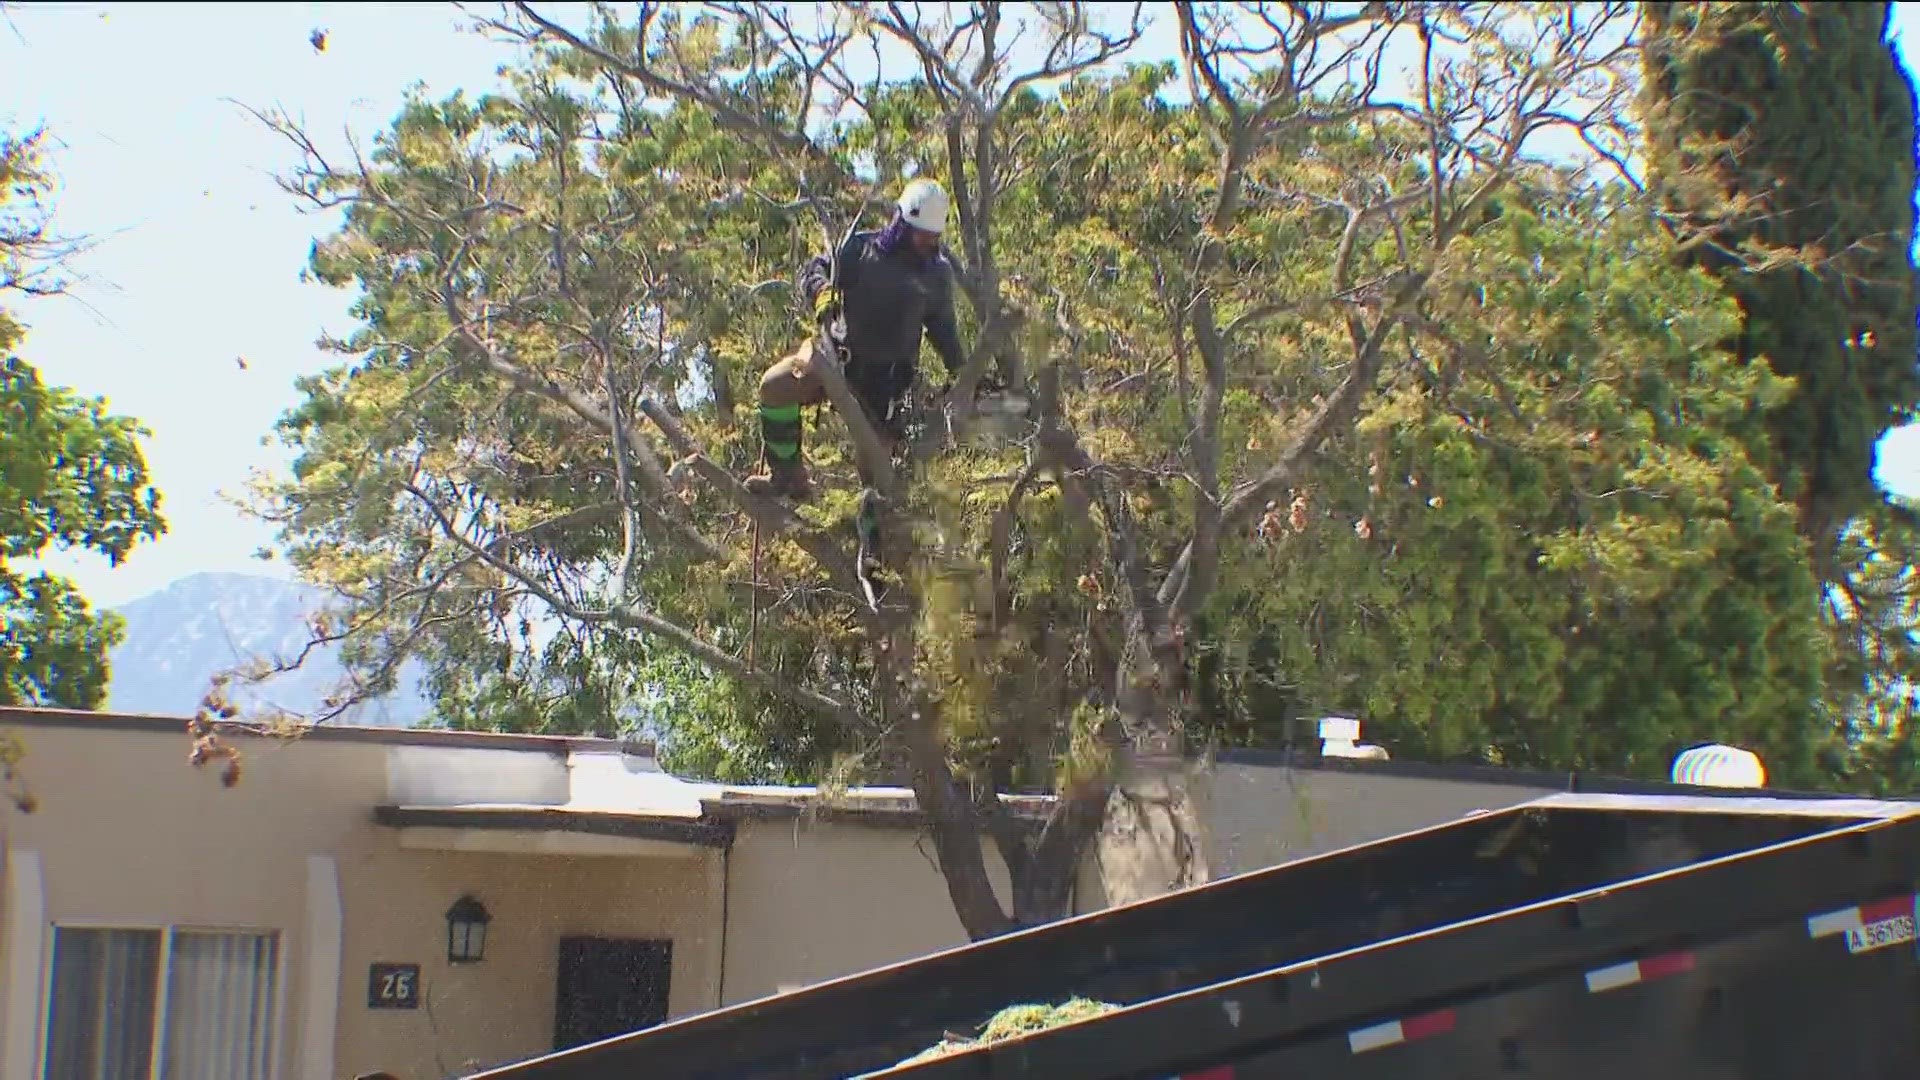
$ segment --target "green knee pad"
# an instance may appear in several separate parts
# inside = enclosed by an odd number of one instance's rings
[[[763,404],[759,408],[763,443],[769,455],[783,460],[794,459],[799,454],[801,433],[801,411],[799,405],[776,406]]]

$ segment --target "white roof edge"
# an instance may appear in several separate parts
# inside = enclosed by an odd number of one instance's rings
[[[1920,803],[1901,802],[1861,798],[1783,798],[1757,794],[1748,796],[1676,794],[1637,794],[1564,792],[1543,796],[1518,805],[1576,809],[1661,810],[1682,812],[1767,814],[1838,818],[1893,818],[1920,814]]]
[[[744,804],[785,805],[794,801],[820,798],[819,789],[814,787],[720,785],[712,800],[725,803]],[[908,788],[873,787],[869,788],[850,788],[833,796],[833,802],[917,802],[915,794]],[[1054,794],[1023,793],[999,793],[1002,801],[1027,801],[1050,802],[1058,799]]]
[[[689,814],[676,808],[652,806],[584,806],[576,804],[552,804],[474,801],[449,804],[445,803],[397,804],[397,810],[408,811],[511,813],[532,812],[579,815],[592,815],[623,816],[694,821],[698,819],[698,813]]]

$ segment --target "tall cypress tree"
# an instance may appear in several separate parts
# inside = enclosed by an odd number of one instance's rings
[[[1872,476],[1876,443],[1888,429],[1912,421],[1920,407],[1920,368],[1916,368],[1916,292],[1911,254],[1915,214],[1915,96],[1886,38],[1891,3],[1671,3],[1645,4],[1646,76],[1642,101],[1648,178],[1665,211],[1696,241],[1688,256],[1716,270],[1747,314],[1737,349],[1743,358],[1764,357],[1777,372],[1800,381],[1794,397],[1769,417],[1771,472],[1801,509],[1803,528],[1823,577],[1845,572],[1836,563],[1838,538],[1848,524],[1883,503]]]

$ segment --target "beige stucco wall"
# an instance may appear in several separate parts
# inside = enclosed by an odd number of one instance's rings
[[[1310,769],[1217,760],[1187,773],[1188,789],[1205,828],[1197,846],[1203,852],[1209,881],[1442,824],[1478,809],[1497,810],[1526,802],[1561,789],[1508,783],[1478,783],[1336,769]],[[1102,864],[1100,854],[1113,864],[1116,846],[1108,844],[1081,866],[1075,911],[1082,914],[1109,906],[1110,887],[1119,879],[1126,891],[1112,894],[1122,901],[1164,893],[1153,884],[1171,876],[1170,836],[1162,826],[1136,851],[1120,847],[1118,865]]]
[[[37,851],[43,871],[46,922],[274,929],[281,931],[282,1078],[307,1080],[299,1055],[309,1014],[308,856],[334,859],[344,917],[332,1077],[383,1068],[413,1080],[447,1076],[472,1060],[491,1065],[551,1049],[557,940],[571,934],[672,939],[674,951],[670,1008],[675,1016],[715,1007],[719,980],[719,850],[681,849],[681,857],[528,855],[404,849],[399,832],[373,824],[370,809],[386,797],[386,746],[333,741],[275,742],[247,739],[243,781],[233,789],[222,788],[215,769],[189,769],[185,734],[50,727],[21,728],[38,812],[4,817],[8,848]],[[444,911],[464,891],[480,897],[494,916],[484,963],[454,968],[446,963]],[[424,1009],[370,1011],[366,1006],[368,965],[376,961],[420,963]],[[42,969],[51,959],[51,932],[43,940]],[[0,980],[0,1017],[10,1009]]]
[[[812,821],[803,818],[742,821],[732,850],[724,996],[730,1004],[963,945],[967,940],[935,863],[930,845],[914,830]],[[1008,895],[1005,865],[990,847],[985,851],[989,873],[1004,904]]]
[[[281,932],[281,1080],[331,1080],[378,1068],[424,1080],[542,1053],[551,1047],[558,940],[568,934],[673,940],[671,1014],[683,1015],[957,947],[967,940],[920,830],[803,818],[743,819],[731,852],[614,837],[376,826],[371,808],[392,799],[392,746],[318,738],[289,744],[246,738],[244,778],[233,790],[220,785],[217,768],[188,768],[185,731],[34,724],[15,729],[27,743],[26,775],[40,804],[36,814],[0,813],[8,852],[38,854],[46,922],[274,929]],[[1533,799],[1548,789],[1225,762],[1200,770],[1193,791],[1208,828],[1203,849],[1209,877],[1219,878]],[[452,969],[445,961],[445,908],[464,891],[480,897],[493,914],[486,962]],[[416,1011],[367,1009],[367,967],[380,961],[421,964],[424,1008]],[[326,941],[328,901],[336,880],[341,916],[337,993],[317,1009],[308,985],[316,972],[309,925]],[[38,981],[0,954],[0,1038],[23,1028],[11,984],[42,996],[52,934],[41,933]],[[486,760],[460,783],[515,773],[537,787],[541,750]],[[1088,860],[1075,905],[1082,913],[1105,906],[1099,865]],[[319,1074],[301,1056],[311,1016],[316,1039],[333,1059]],[[37,1057],[42,1001],[26,1001],[26,1025]],[[986,861],[1003,900],[1008,892],[1004,866],[989,845]],[[436,757],[406,759],[430,779],[449,774]],[[0,909],[0,931],[12,927],[15,912]]]
[[[174,924],[227,929],[278,929],[282,962],[282,1075],[293,1079],[292,1050],[301,1044],[306,1003],[299,992],[306,948],[307,855],[339,847],[344,838],[366,829],[349,808],[366,806],[380,787],[379,756],[366,747],[316,743],[287,746],[249,743],[242,782],[231,790],[220,785],[217,766],[200,771],[188,767],[186,734],[29,727],[17,730],[26,747],[25,775],[39,806],[31,816],[7,810],[4,827],[8,848],[37,851],[42,868],[46,922],[148,926]],[[42,968],[51,962],[51,930],[43,938]],[[17,1004],[7,988],[4,1015],[14,1015]],[[30,1004],[36,1022],[45,1004]]]
[[[535,856],[390,850],[342,867],[342,890],[348,896],[337,1072],[348,1076],[380,1068],[408,1078],[445,1076],[467,1067],[499,1065],[552,1050],[556,958],[561,936],[589,935],[674,941],[669,1014],[682,1015],[715,1007],[719,940],[713,929],[703,859]],[[463,891],[482,897],[492,916],[485,963],[457,966],[446,963],[444,910]],[[376,961],[421,963],[424,998],[421,1010],[371,1010],[366,1007],[367,970]],[[387,903],[354,902],[385,893]]]
[[[1556,789],[1501,783],[1475,783],[1371,773],[1218,762],[1209,772],[1209,867],[1214,878],[1255,870],[1303,857],[1381,839],[1454,820],[1476,809],[1498,810],[1553,793]]]

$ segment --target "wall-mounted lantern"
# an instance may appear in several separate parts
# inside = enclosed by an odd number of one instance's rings
[[[462,895],[446,912],[448,931],[448,958],[451,963],[471,963],[483,960],[487,927],[491,919],[489,912],[478,900],[469,895]]]

